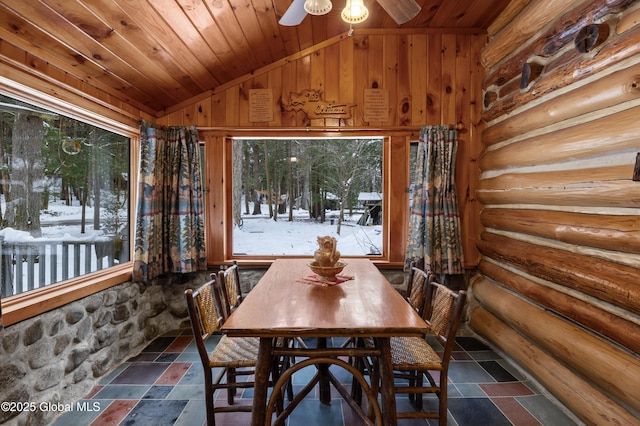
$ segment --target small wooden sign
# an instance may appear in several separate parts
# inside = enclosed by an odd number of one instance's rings
[[[365,89],[364,94],[364,104],[363,113],[365,122],[384,122],[389,120],[389,100],[388,89],[383,89],[377,88],[375,89]]]
[[[273,94],[272,89],[249,89],[249,122],[270,122],[274,120],[274,115]]]
[[[351,108],[356,105],[324,101],[321,96],[321,92],[317,90],[306,89],[299,93],[290,93],[289,102],[284,106],[284,110],[289,111],[303,111],[309,119],[338,118],[348,119],[352,116]]]

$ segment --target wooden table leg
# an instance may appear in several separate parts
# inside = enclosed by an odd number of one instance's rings
[[[328,374],[329,366],[328,364],[319,364],[317,365],[319,372],[319,398],[321,403],[325,405],[330,405],[331,401],[331,397],[330,382]],[[327,337],[319,337],[317,340],[317,347],[322,349],[327,348]]]
[[[376,346],[381,350],[380,363],[380,373],[382,404],[382,415],[384,425],[397,425],[396,410],[394,385],[393,369],[390,346],[390,338],[376,338]]]
[[[260,337],[260,341],[258,357],[255,372],[255,384],[253,401],[252,420],[252,426],[263,426],[271,423],[266,423],[265,415],[267,404],[267,399],[268,385],[271,367],[271,357],[273,345],[273,338]]]

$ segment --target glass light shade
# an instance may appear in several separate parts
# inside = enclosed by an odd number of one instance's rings
[[[308,13],[314,15],[322,15],[326,14],[330,12],[332,8],[332,4],[330,0],[306,0],[304,4],[304,10]]]
[[[347,0],[346,5],[342,12],[341,16],[344,21],[351,24],[355,23],[359,23],[365,21],[368,17],[369,12],[362,0]]]

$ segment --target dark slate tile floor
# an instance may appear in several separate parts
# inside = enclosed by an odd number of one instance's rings
[[[154,340],[139,355],[128,360],[102,379],[81,402],[98,409],[94,411],[73,411],[63,414],[53,422],[54,426],[83,425],[100,426],[112,425],[127,426],[199,426],[204,424],[205,411],[202,368],[190,330],[174,330]],[[504,425],[527,426],[576,426],[576,420],[546,397],[543,389],[522,375],[514,366],[475,337],[459,337],[450,368],[449,403],[448,424],[454,426],[494,426]],[[320,405],[317,394],[311,393],[294,411],[287,421],[288,426],[351,426],[361,424],[346,403],[336,393],[330,406]],[[216,426],[244,426],[250,423],[250,413],[222,413],[216,415]],[[314,366],[293,374],[294,390],[301,389],[314,374]],[[333,366],[332,370],[345,384],[350,385],[352,379],[345,371]],[[236,401],[240,404],[251,404],[252,390],[247,388]],[[412,409],[406,396],[398,396],[397,403],[399,409]],[[425,425],[425,420],[400,421],[400,425]],[[438,403],[434,396],[425,397],[425,406]],[[220,403],[225,404],[226,395],[220,395]]]

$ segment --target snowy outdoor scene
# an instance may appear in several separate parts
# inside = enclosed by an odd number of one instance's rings
[[[5,241],[16,242],[26,242],[65,241],[90,242],[106,238],[104,229],[98,230],[94,230],[92,221],[88,219],[84,234],[81,231],[82,207],[78,205],[67,206],[62,202],[59,204],[51,204],[47,210],[41,212],[40,220],[41,226],[41,237],[33,237],[30,232],[17,230],[9,227],[9,228],[0,229],[0,235]],[[93,218],[93,208],[87,207],[85,213],[85,217]]]
[[[7,97],[0,94],[0,239],[0,288],[3,298],[101,270],[128,259],[129,202],[130,142],[129,137]]]
[[[326,223],[316,222],[309,218],[308,210],[298,209],[293,212],[293,221],[289,222],[286,218],[275,221],[266,214],[258,216],[242,215],[242,227],[234,226],[233,239],[234,254],[238,256],[250,253],[256,255],[274,256],[303,255],[313,256],[314,251],[318,249],[317,237],[326,235],[335,237],[337,241],[337,247],[343,256],[382,255],[382,225],[358,225],[358,221],[362,216],[362,212],[345,216],[340,235],[336,233],[339,211],[326,211]],[[268,207],[263,205],[262,211],[268,211]]]
[[[311,256],[318,247],[317,236],[331,236],[336,238],[339,252],[344,256],[382,256],[382,205],[382,162],[383,140],[379,138],[336,138],[332,139],[276,139],[268,140],[234,139],[233,146],[232,212],[233,226],[233,255],[238,256]]]

